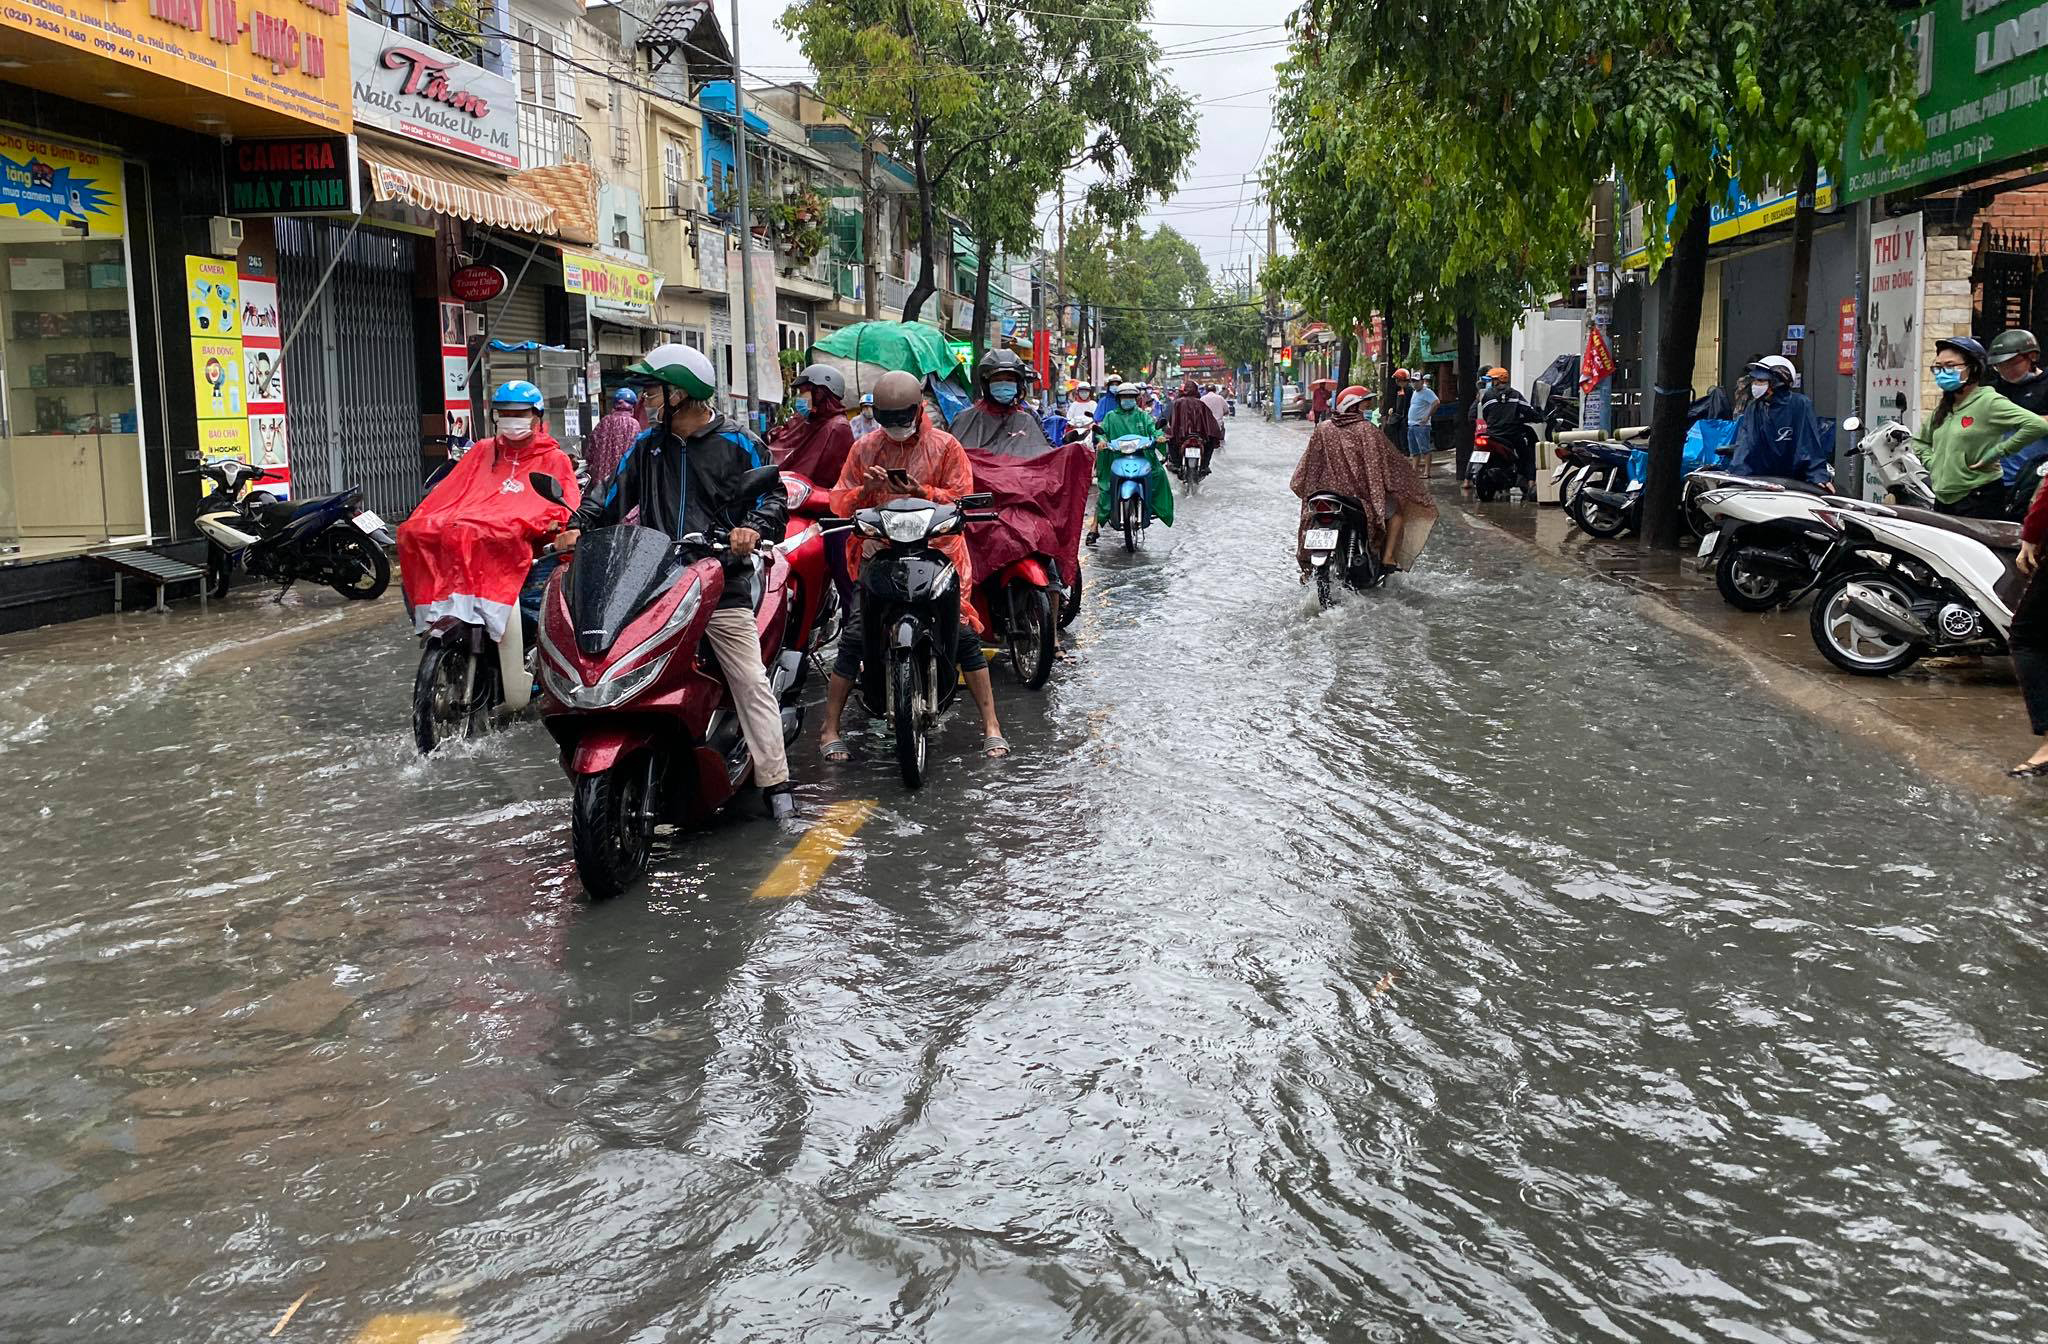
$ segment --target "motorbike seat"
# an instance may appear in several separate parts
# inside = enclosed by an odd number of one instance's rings
[[[2017,553],[2020,545],[2020,524],[2009,522],[1961,517],[1909,506],[1890,506],[1889,511],[1899,518],[1959,534],[1971,538],[1996,551]]]

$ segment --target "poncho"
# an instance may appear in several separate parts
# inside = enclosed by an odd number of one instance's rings
[[[1360,501],[1376,553],[1384,547],[1388,521],[1398,507],[1408,513],[1396,562],[1405,570],[1421,550],[1435,522],[1437,507],[1408,457],[1399,451],[1379,428],[1365,421],[1355,410],[1334,415],[1316,427],[1291,480],[1290,489],[1305,502],[1312,494],[1329,492]],[[1297,538],[1297,560],[1305,568],[1310,564],[1300,541],[1310,522],[1305,507]]]

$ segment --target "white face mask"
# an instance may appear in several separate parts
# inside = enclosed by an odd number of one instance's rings
[[[534,429],[533,418],[520,416],[501,419],[496,423],[499,437],[517,442],[530,437]]]
[[[1750,385],[1753,397],[1760,399],[1766,397],[1770,392],[1772,385],[1768,380],[1753,380]]]
[[[884,426],[882,431],[893,441],[900,442],[905,441],[914,436],[916,432],[916,426],[914,425],[900,427]]]

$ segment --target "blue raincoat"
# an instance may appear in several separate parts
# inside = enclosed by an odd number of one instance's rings
[[[1730,472],[1744,476],[1794,478],[1821,485],[1829,480],[1832,467],[1832,449],[1822,432],[1810,399],[1800,393],[1782,389],[1767,398],[1753,400],[1738,419],[1731,443]]]

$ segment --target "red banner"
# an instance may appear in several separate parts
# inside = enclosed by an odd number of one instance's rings
[[[1604,331],[1598,325],[1589,328],[1582,356],[1581,381],[1582,391],[1590,392],[1614,373],[1617,367]]]
[[[1841,300],[1839,309],[1837,367],[1838,375],[1853,376],[1856,370],[1857,336],[1857,301],[1853,297]]]
[[[1041,388],[1050,388],[1052,378],[1050,333],[1041,330],[1033,333],[1033,361]]]

